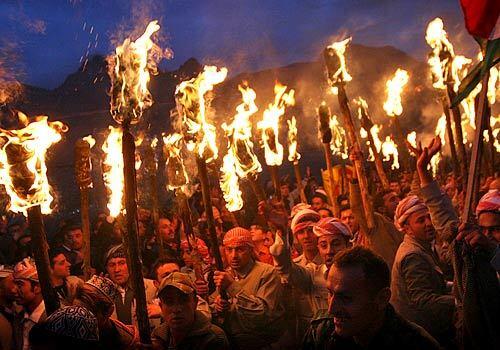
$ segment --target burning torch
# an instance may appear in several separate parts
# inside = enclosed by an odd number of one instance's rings
[[[258,174],[262,171],[262,167],[254,151],[252,139],[252,125],[249,118],[259,110],[255,103],[256,95],[255,91],[249,87],[239,85],[238,88],[242,95],[243,102],[236,107],[236,113],[231,124],[222,123],[222,126],[228,138],[229,144],[228,154],[231,153],[234,163],[236,173],[238,177],[249,181],[259,202],[265,200],[266,196],[264,191],[258,180]]]
[[[358,105],[358,115],[360,119],[362,127],[367,133],[367,138],[369,142],[369,146],[374,159],[375,167],[384,189],[389,189],[389,181],[383,167],[383,164],[379,151],[375,142],[373,133],[375,126],[372,121],[368,114],[368,106],[366,101],[360,97],[356,101]]]
[[[433,83],[433,87],[443,91],[443,107],[447,116],[447,121],[452,125],[449,116],[453,116],[456,141],[460,158],[460,172],[462,179],[463,188],[466,188],[467,178],[467,157],[464,142],[460,111],[458,106],[451,108],[451,102],[455,97],[453,71],[453,63],[455,56],[453,47],[447,36],[443,22],[439,17],[429,23],[426,33],[426,40],[432,50],[429,55],[428,62],[431,69]],[[451,126],[448,129],[449,140],[452,151],[452,158],[456,159],[453,155],[454,151],[452,145],[452,135]]]
[[[80,212],[82,224],[82,228],[84,244],[83,261],[84,259],[84,276],[87,281],[91,276],[91,263],[90,240],[90,229],[89,206],[89,191],[92,186],[92,178],[91,171],[92,167],[91,163],[90,152],[96,141],[90,135],[78,140],[75,145],[75,176],[80,192]]]
[[[228,70],[224,67],[220,69],[214,66],[205,66],[203,71],[195,78],[182,82],[177,86],[175,95],[177,107],[183,122],[183,136],[187,146],[188,150],[195,152],[196,161],[198,169],[198,174],[200,181],[205,212],[207,217],[207,221],[210,237],[212,252],[215,259],[217,269],[223,271],[224,268],[222,258],[220,254],[218,241],[213,214],[207,170],[207,163],[215,160],[218,156],[218,149],[216,143],[216,132],[215,127],[206,120],[206,104],[205,95],[213,89],[214,85],[218,84],[225,80]]]
[[[152,97],[148,89],[148,83],[150,79],[150,72],[156,73],[156,61],[163,56],[158,54],[158,48],[151,39],[152,35],[161,28],[156,21],[151,21],[144,32],[135,42],[128,37],[121,46],[117,47],[114,55],[109,58],[109,73],[111,80],[111,96],[110,111],[113,118],[121,127],[120,134],[123,168],[123,182],[126,216],[126,231],[123,237],[127,251],[129,266],[131,270],[132,284],[135,294],[137,305],[137,318],[141,342],[145,344],[151,344],[149,322],[147,312],[146,300],[138,238],[136,191],[136,171],[135,167],[136,157],[134,137],[130,131],[130,126],[139,122],[144,111],[151,106],[153,102]]]
[[[284,152],[284,149],[282,145],[279,141],[279,125],[281,116],[285,113],[286,106],[292,106],[295,104],[294,93],[293,89],[286,93],[287,86],[276,83],[274,88],[275,98],[273,103],[269,104],[268,108],[264,111],[262,120],[258,122],[257,126],[261,131],[261,137],[265,154],[266,163],[269,167],[275,191],[275,196],[278,201],[282,201],[278,167],[282,164]]]
[[[330,147],[332,140],[333,135],[332,134],[331,122],[332,116],[329,108],[324,101],[320,105],[318,109],[319,129],[319,133],[323,146],[325,159],[328,173],[330,181],[330,191],[329,195],[331,203],[333,207],[335,216],[338,217],[340,216],[340,208],[335,195],[333,179],[334,179],[333,170],[330,151]]]
[[[386,82],[387,98],[383,105],[383,108],[392,121],[395,130],[393,139],[397,141],[400,146],[399,148],[404,160],[404,169],[411,170],[411,165],[409,153],[406,147],[404,147],[405,143],[405,137],[406,133],[403,132],[399,119],[403,111],[401,96],[404,86],[409,82],[409,76],[408,71],[398,68],[393,77]]]
[[[43,297],[47,313],[50,314],[59,308],[59,300],[51,284],[51,270],[49,261],[47,240],[43,220],[43,214],[48,214],[52,212],[51,205],[53,198],[50,192],[50,187],[47,176],[47,169],[45,159],[48,148],[61,140],[61,134],[69,129],[62,122],[48,122],[46,116],[38,117],[36,121],[29,123],[28,118],[22,113],[18,111],[18,115],[21,127],[15,130],[0,129],[0,139],[2,139],[2,145],[0,149],[0,181],[10,198],[9,210],[16,213],[21,213],[27,216],[32,237],[33,251]]]
[[[345,54],[346,48],[351,39],[350,37],[342,41],[333,43],[324,50],[324,58],[328,73],[328,80],[337,96],[343,117],[349,141],[352,146],[357,149],[361,149],[355,130],[354,124],[348,104],[348,99],[344,87],[346,83],[352,79],[348,72],[346,67]],[[374,228],[373,206],[368,193],[368,184],[365,170],[362,163],[361,159],[357,159],[354,163],[360,187],[362,200],[368,227],[370,229]]]
[[[296,119],[293,115],[292,120],[287,120],[288,128],[288,139],[289,153],[288,160],[293,164],[296,180],[297,185],[297,189],[299,192],[302,203],[307,203],[307,198],[306,198],[302,182],[302,179],[299,162],[301,156],[298,150],[297,132],[298,134]]]

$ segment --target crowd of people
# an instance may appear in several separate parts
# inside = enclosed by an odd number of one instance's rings
[[[62,220],[50,233],[50,279],[62,307],[49,315],[46,311],[36,265],[32,257],[33,248],[27,223],[22,216],[8,214],[0,222],[0,350],[57,349],[239,349],[484,349],[500,347],[500,295],[499,282],[500,260],[500,178],[483,178],[479,191],[474,224],[461,222],[464,190],[453,175],[437,180],[428,169],[431,160],[441,148],[437,137],[426,148],[416,150],[415,173],[399,174],[386,190],[373,181],[373,227],[368,226],[356,172],[348,172],[345,194],[335,199],[340,210],[337,214],[324,188],[310,175],[303,180],[308,203],[300,203],[298,191],[284,180],[281,185],[281,202],[272,196],[252,207],[245,205],[246,216],[229,213],[214,190],[213,211],[218,239],[217,246],[209,238],[203,206],[192,199],[189,208],[200,219],[192,225],[178,209],[163,208],[155,225],[150,211],[141,207],[138,212],[138,228],[147,310],[153,345],[140,342],[137,314],[138,307],[126,250],[122,242],[123,231],[120,222],[100,213],[91,228],[91,277],[85,280],[84,243],[81,225],[75,220]],[[221,252],[224,269],[216,269],[214,251]],[[362,155],[355,150],[351,150],[351,161]]]

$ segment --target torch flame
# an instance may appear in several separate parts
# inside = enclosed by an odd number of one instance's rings
[[[346,137],[345,129],[341,126],[336,115],[331,115],[330,119],[329,124],[332,134],[332,140],[330,144],[330,148],[333,155],[338,155],[342,157],[342,159],[348,159],[348,150],[347,145],[345,141]]]
[[[407,71],[402,69],[398,68],[393,78],[388,80],[386,84],[387,98],[383,106],[388,116],[398,116],[402,114],[403,110],[401,100],[401,96],[404,86],[408,83],[409,79],[409,75]]]
[[[288,93],[284,93],[288,87],[276,82],[274,89],[275,96],[274,103],[269,104],[268,108],[264,111],[262,120],[257,125],[258,129],[262,130],[262,136],[263,146],[265,153],[266,164],[270,166],[280,166],[282,163],[284,151],[283,147],[279,142],[279,124],[280,118],[285,112],[285,107],[295,105],[294,92],[292,88]]]
[[[105,158],[103,161],[103,179],[108,192],[108,202],[107,207],[112,217],[117,217],[121,212],[123,208],[122,199],[123,199],[124,183],[124,175],[123,168],[124,166],[122,152],[122,130],[109,125],[109,133],[105,141],[102,146],[102,149],[105,154]]]
[[[190,80],[181,82],[176,89],[176,97],[180,115],[182,116],[185,129],[185,135],[188,149],[197,153],[199,157],[205,158],[207,162],[217,159],[218,155],[218,149],[216,143],[216,130],[215,126],[209,123],[206,118],[206,105],[205,94],[213,89],[214,85],[218,84],[225,80],[228,70],[224,67],[219,70],[214,66],[205,66],[203,71],[197,77]]]
[[[454,50],[452,45],[447,36],[442,19],[438,17],[429,23],[426,32],[426,41],[432,49],[432,51],[428,59],[428,63],[431,69],[431,73],[433,82],[433,87],[437,89],[446,89],[446,82],[450,80],[449,74],[450,74],[449,68],[454,56]]]
[[[38,117],[36,121],[28,124],[27,116],[19,112],[19,118],[24,119],[25,127],[17,130],[8,130],[0,129],[0,137],[3,141],[0,151],[0,181],[10,198],[9,210],[18,213],[23,213],[26,217],[28,208],[39,205],[43,214],[48,214],[52,212],[51,205],[53,199],[47,176],[47,169],[45,159],[48,148],[61,140],[61,133],[69,130],[62,122],[48,122],[46,116]]]
[[[257,157],[254,152],[253,145],[251,140],[252,134],[252,125],[250,121],[250,116],[257,112],[258,109],[255,103],[256,95],[255,91],[248,87],[237,86],[242,95],[243,102],[235,108],[237,112],[232,123],[228,125],[224,122],[222,126],[229,140],[229,150],[233,155],[236,172],[240,178],[244,178],[249,174],[256,174],[262,171],[262,167]]]
[[[96,141],[92,136],[93,135],[88,135],[88,136],[81,138],[89,144],[90,148],[91,148],[95,145]]]
[[[151,38],[152,35],[160,29],[157,21],[151,21],[148,25],[143,35],[134,42],[129,38],[125,39],[122,45],[117,47],[114,56],[108,59],[109,65],[109,74],[111,78],[111,102],[110,111],[113,118],[120,124],[124,122],[133,124],[138,122],[142,115],[144,110],[151,106],[153,102],[152,97],[148,89],[147,85],[150,79],[150,72],[156,74],[156,62],[160,57],[156,54],[152,54],[155,45]]]
[[[243,207],[242,193],[239,187],[238,177],[236,171],[236,165],[235,167],[236,160],[233,153],[229,150],[227,154],[223,158],[223,165],[220,169],[222,173],[220,180],[220,187],[223,192],[223,196],[226,203],[226,208],[231,212],[239,210]]]
[[[400,165],[399,164],[399,156],[397,146],[395,142],[388,136],[387,136],[385,140],[382,144],[382,153],[384,156],[384,161],[390,161],[390,157],[392,154],[393,158],[393,161],[391,167],[391,169],[399,169]]]
[[[446,144],[445,136],[446,132],[446,118],[444,114],[439,118],[439,119],[437,123],[435,131],[435,135],[439,137],[443,146]],[[434,176],[436,175],[438,170],[438,166],[441,160],[441,155],[442,154],[438,153],[431,159],[430,165]]]
[[[291,162],[296,162],[300,160],[301,156],[297,149],[298,148],[297,143],[297,132],[298,134],[296,119],[294,115],[291,120],[287,120],[288,128],[289,153],[288,160]]]
[[[175,190],[187,185],[189,181],[188,175],[185,167],[183,158],[181,156],[182,144],[183,136],[178,133],[174,133],[167,136],[163,136],[164,148],[164,152],[166,156],[166,164],[168,183],[167,188],[170,190]]]
[[[417,136],[415,131],[411,131],[407,136],[407,140],[410,145],[415,148],[417,147],[417,145],[416,136]]]
[[[329,72],[329,79],[331,86],[342,82],[347,82],[352,80],[352,76],[348,73],[346,65],[345,54],[346,49],[348,44],[351,42],[352,38],[348,36],[345,40],[333,43],[329,46],[327,48],[326,54],[330,56],[333,60],[334,57],[338,62],[338,69],[334,72]],[[332,92],[336,95],[335,91]]]

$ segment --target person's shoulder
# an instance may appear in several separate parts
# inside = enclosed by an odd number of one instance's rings
[[[327,309],[319,309],[311,320],[308,328],[303,338],[303,349],[314,349],[318,348],[322,344],[326,344],[327,340],[333,335],[334,329],[333,316],[329,313]]]
[[[275,267],[269,264],[258,261],[255,261],[254,269],[257,271],[259,271],[263,274],[270,274],[277,273],[277,271]]]
[[[76,276],[71,275],[66,278],[66,279],[69,284],[76,285],[80,286],[84,284],[84,281],[80,278]]]
[[[400,339],[401,345],[407,345],[411,349],[441,349],[439,344],[425,329],[418,325],[410,321],[405,319],[399,315],[395,315],[396,321],[395,323],[396,325],[393,330],[396,335]]]

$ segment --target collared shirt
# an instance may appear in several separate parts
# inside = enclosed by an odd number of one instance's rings
[[[29,343],[29,333],[32,327],[37,323],[38,323],[45,311],[45,305],[43,299],[42,301],[33,312],[29,314],[25,311],[23,318],[23,350],[27,350],[30,348]]]

